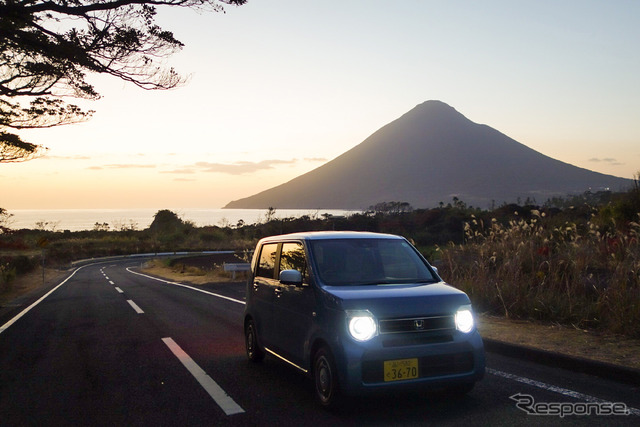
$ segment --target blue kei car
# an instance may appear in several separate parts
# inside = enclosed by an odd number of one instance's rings
[[[467,393],[484,374],[485,364],[483,342],[475,326],[473,311],[468,296],[463,292],[444,283],[435,270],[407,240],[399,236],[357,232],[312,232],[267,237],[258,242],[251,264],[251,274],[247,286],[244,326],[247,358],[252,361],[261,361],[267,353],[282,360],[314,378],[316,397],[323,406],[332,406],[339,402],[341,394],[356,395],[376,391],[395,391],[415,388],[446,389],[461,393]]]

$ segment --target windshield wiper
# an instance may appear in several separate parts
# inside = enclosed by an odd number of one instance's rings
[[[393,284],[397,283],[394,281],[384,280],[380,280],[378,281],[354,282],[348,283],[343,283],[344,286],[367,286],[386,285]]]
[[[381,280],[361,282],[342,283],[339,285],[346,286],[366,286],[389,285],[396,285],[419,284],[437,283],[440,281],[436,279],[396,279],[392,280],[386,279]]]

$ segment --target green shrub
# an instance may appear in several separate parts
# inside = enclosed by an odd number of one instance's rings
[[[0,256],[0,292],[8,291],[12,288],[12,283],[18,275],[28,273],[34,270],[39,264],[39,257],[31,257],[23,255],[19,255],[17,256]]]
[[[8,264],[0,264],[0,293],[11,290],[13,281],[16,277],[16,273],[15,268],[10,268]]]
[[[34,270],[39,265],[40,261],[40,257],[35,257],[23,255],[18,255],[14,256],[0,256],[0,265],[5,265],[7,270],[11,269],[15,270],[16,274],[21,274],[28,273]]]

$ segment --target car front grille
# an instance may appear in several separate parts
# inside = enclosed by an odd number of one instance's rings
[[[448,342],[452,341],[455,328],[454,317],[451,315],[438,315],[440,316],[418,317],[395,319],[384,319],[379,321],[381,342],[384,347],[394,347],[419,345]]]
[[[453,341],[453,335],[446,333],[423,333],[421,334],[396,334],[388,336],[382,336],[381,339],[382,344],[384,348],[393,347],[411,346],[418,345],[423,345],[449,342]]]
[[[380,320],[380,333],[383,334],[406,333],[419,333],[439,331],[451,331],[455,330],[454,315],[443,315],[441,316],[420,317],[397,319],[388,319]]]

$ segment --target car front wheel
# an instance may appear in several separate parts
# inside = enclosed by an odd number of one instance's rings
[[[340,397],[339,386],[335,364],[332,355],[326,347],[322,347],[315,353],[313,367],[313,374],[315,386],[315,395],[320,404],[326,407],[334,408],[339,405]]]

